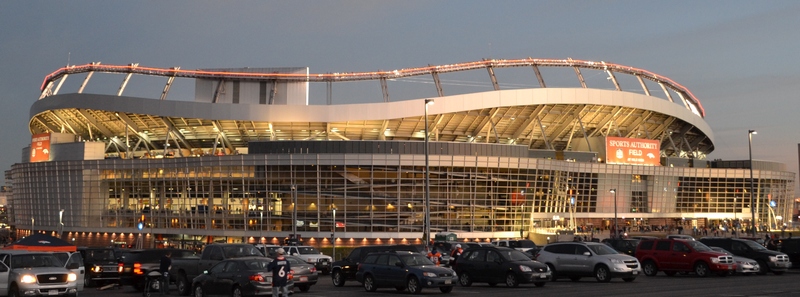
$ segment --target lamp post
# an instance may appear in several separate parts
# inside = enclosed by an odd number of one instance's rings
[[[756,130],[748,130],[749,148],[749,159],[750,165],[749,163],[750,179],[750,194],[751,218],[752,236],[756,238],[756,228],[755,203],[753,174],[752,149],[752,135],[757,134]]]
[[[333,259],[335,262],[336,258],[336,252],[335,254],[336,248],[335,236],[336,232],[336,208],[333,208],[332,211],[333,217],[333,221],[332,228],[333,226],[332,236],[331,241],[332,239],[332,253]]]
[[[618,233],[619,233],[617,221],[617,193],[616,188],[613,188],[609,190],[609,192],[614,194],[614,236],[611,238],[616,238]]]
[[[63,209],[62,208],[59,212],[59,216],[58,237],[61,238],[62,236],[64,224],[63,223],[63,214],[65,210]]]
[[[425,244],[426,246],[430,244],[430,228],[431,230],[430,221],[430,185],[429,162],[429,150],[428,146],[429,142],[428,111],[428,106],[434,103],[434,99],[425,99],[424,119],[425,125],[424,143],[425,165],[425,189],[424,193],[425,197],[425,203],[424,234]]]
[[[263,207],[262,205],[262,209],[260,213],[259,236],[259,243],[262,244],[265,242],[262,242],[263,234]]]
[[[293,219],[292,226],[292,235],[295,239],[297,235],[297,197],[296,188],[293,184],[291,187],[292,196],[293,200],[293,206],[292,221]]]

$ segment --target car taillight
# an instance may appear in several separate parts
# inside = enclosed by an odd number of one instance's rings
[[[358,270],[360,270],[362,266],[362,264],[358,264],[357,269]]]
[[[310,270],[311,273],[314,273],[318,270],[314,267],[311,267]]]
[[[143,274],[143,272],[141,268],[141,263],[137,263],[139,262],[133,264],[133,273],[136,274]]]
[[[263,282],[265,281],[262,275],[258,274],[254,274],[254,275],[249,276],[249,280],[252,281]]]
[[[293,280],[293,277],[294,273],[292,269],[288,275],[288,280]]]
[[[123,263],[118,263],[118,272],[121,273],[123,272],[123,267],[124,267]]]

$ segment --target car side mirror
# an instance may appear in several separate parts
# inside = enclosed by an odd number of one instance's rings
[[[395,265],[396,266],[401,268],[405,266],[404,265],[402,262],[396,262]]]
[[[589,252],[584,252],[583,255],[586,256],[591,256],[591,253]]]

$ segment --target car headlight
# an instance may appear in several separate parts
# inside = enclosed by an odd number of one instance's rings
[[[67,280],[70,281],[76,281],[77,279],[77,275],[74,273],[70,273],[69,275],[68,273],[68,277]]]
[[[22,275],[20,281],[22,283],[35,283],[36,281],[36,277],[32,275]]]
[[[428,277],[437,277],[437,275],[435,273],[431,272],[423,272],[423,276]]]
[[[529,267],[524,265],[519,265],[519,269],[523,272],[530,272],[533,270]]]
[[[614,258],[610,259],[610,262],[613,264],[624,264],[624,261],[623,261],[619,259],[612,259]]]
[[[92,267],[91,271],[96,272],[94,273],[98,273],[102,272],[102,268],[103,267],[99,266],[96,265]]]

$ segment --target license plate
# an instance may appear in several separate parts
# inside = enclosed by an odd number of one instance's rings
[[[546,279],[547,277],[547,275],[543,274],[539,276],[539,278]]]
[[[323,266],[327,266],[328,264],[328,262],[322,262],[321,266],[322,265]]]
[[[306,282],[308,281],[308,277],[302,276],[299,278],[299,282]]]
[[[445,284],[451,284],[452,282],[452,280],[448,279],[449,280],[445,280],[444,283]]]
[[[728,265],[728,269],[730,270],[734,269],[732,265]]]
[[[638,271],[633,271],[632,274],[634,275],[638,275]]]
[[[48,293],[48,295],[58,295],[58,290],[49,290]]]

